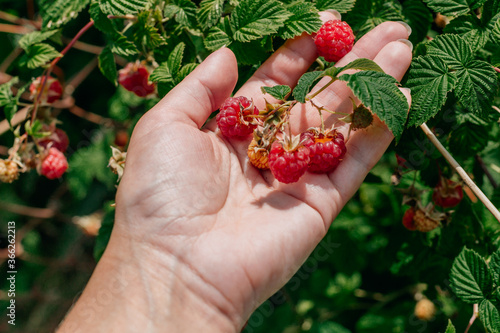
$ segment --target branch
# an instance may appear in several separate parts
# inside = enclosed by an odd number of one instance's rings
[[[479,199],[494,216],[500,223],[500,213],[498,210],[484,194],[465,171],[451,155],[436,137],[425,123],[420,126],[423,131],[438,150],[445,158],[448,162],[456,171],[461,177],[464,181]]]
[[[26,206],[13,203],[0,202],[0,209],[13,213],[20,215],[28,216],[43,219],[48,219],[54,217],[55,213],[56,213],[54,209],[46,208],[39,208]]]
[[[468,332],[470,328],[474,322],[478,317],[478,304],[474,304],[473,307],[473,314],[466,329],[464,333],[468,333]]]
[[[22,35],[33,32],[34,30],[27,27],[23,26],[8,24],[0,23],[0,32],[10,33],[17,34],[22,34]]]
[[[498,185],[487,167],[484,162],[482,158],[478,155],[475,156],[477,161],[481,167],[483,171],[492,185],[495,190],[498,186]]]

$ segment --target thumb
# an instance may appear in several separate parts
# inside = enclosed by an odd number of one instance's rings
[[[232,51],[224,47],[213,53],[204,60],[199,66],[171,91],[149,112],[151,117],[159,117],[158,121],[164,122],[166,119],[193,124],[199,128],[201,127],[212,112],[216,110],[231,93],[236,85],[238,73],[237,61]]]

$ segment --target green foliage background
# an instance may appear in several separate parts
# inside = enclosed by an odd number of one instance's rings
[[[491,332],[500,332],[498,312],[499,255],[490,256],[499,249],[500,225],[483,206],[467,197],[453,210],[448,224],[429,233],[410,232],[401,226],[401,218],[408,206],[402,205],[402,191],[412,185],[423,191],[422,202],[427,203],[440,173],[449,177],[454,173],[416,125],[426,122],[496,205],[500,206],[500,166],[498,114],[490,105],[500,105],[498,94],[499,74],[492,68],[500,65],[500,0],[408,0],[400,1],[364,0],[268,1],[206,0],[202,1],[96,0],[54,0],[22,1],[0,0],[0,12],[30,19],[34,11],[41,32],[32,34],[0,33],[0,64],[13,59],[4,70],[8,75],[19,77],[19,88],[41,74],[45,63],[55,58],[73,36],[92,18],[96,25],[80,38],[82,42],[103,48],[95,53],[73,48],[59,62],[56,74],[64,82],[72,82],[86,67],[91,69],[71,94],[78,108],[98,116],[97,121],[65,109],[53,110],[70,139],[69,159],[70,169],[63,181],[50,181],[31,171],[12,184],[0,184],[0,231],[5,233],[7,221],[16,221],[18,239],[25,252],[17,259],[18,271],[16,284],[17,326],[8,328],[4,311],[9,297],[0,292],[0,330],[8,329],[13,332],[46,332],[53,331],[86,283],[107,242],[113,223],[113,207],[116,178],[106,167],[117,131],[131,132],[135,123],[159,98],[142,99],[116,85],[117,70],[128,62],[151,57],[159,65],[151,76],[162,97],[211,52],[225,45],[235,52],[239,62],[239,86],[246,81],[261,63],[287,39],[319,28],[317,10],[336,9],[353,28],[358,39],[375,26],[387,20],[406,21],[413,28],[414,62],[401,84],[412,89],[413,104],[405,130],[398,145],[390,148],[333,224],[327,236],[292,280],[253,314],[244,332],[444,332],[450,318],[458,331],[464,331],[472,314],[471,299],[480,304],[484,322]],[[97,213],[102,221],[99,237],[88,236],[75,224],[76,218]],[[417,319],[414,314],[415,301],[424,297],[430,299],[437,307],[436,317],[428,322]],[[413,171],[403,171],[399,186],[391,186],[391,177],[398,168],[394,152],[405,158]],[[0,104],[9,119],[17,109],[16,100],[4,88],[0,92]],[[124,20],[108,20],[107,15],[137,15],[137,21],[125,30]],[[443,30],[435,21],[438,11],[452,20]],[[9,132],[0,136],[0,146],[10,147],[15,137]],[[0,15],[0,23],[24,26],[26,22],[12,22],[9,16]],[[469,332],[485,332],[481,322],[476,322]],[[491,267],[487,270],[481,258],[487,258]],[[1,84],[10,80],[1,73]],[[2,278],[0,285],[6,291],[6,281]],[[3,262],[0,277],[7,270]],[[321,67],[316,63],[310,70],[317,70]],[[463,288],[474,284],[475,289]]]

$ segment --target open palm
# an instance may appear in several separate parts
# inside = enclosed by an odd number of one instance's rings
[[[277,182],[269,171],[261,172],[250,165],[246,156],[248,141],[229,141],[221,136],[213,120],[200,130],[209,116],[231,93],[237,82],[237,63],[231,51],[224,48],[213,54],[139,121],[132,136],[127,159],[126,170],[118,191],[116,223],[111,239],[125,239],[132,252],[157,258],[157,270],[174,274],[178,283],[186,286],[229,318],[239,328],[255,308],[285,283],[297,270],[325,234],[336,215],[358,188],[371,167],[376,163],[393,138],[386,126],[378,120],[369,129],[353,133],[347,145],[348,153],[334,173],[319,175],[306,173],[298,183],[286,185]],[[315,59],[316,53],[311,37],[303,36],[288,42],[273,55],[235,95],[252,98],[260,109],[265,103],[259,87],[281,84],[293,86]],[[372,59],[388,73],[400,80],[411,62],[411,48],[396,40],[408,38],[408,31],[400,23],[388,22],[379,26],[359,40],[352,50],[338,65],[343,65],[359,57]],[[351,111],[350,91],[341,83],[335,83],[315,98],[315,102],[328,108],[346,112]],[[301,105],[292,110],[291,128],[296,132],[320,124],[316,111]],[[327,12],[322,19],[332,19]]]

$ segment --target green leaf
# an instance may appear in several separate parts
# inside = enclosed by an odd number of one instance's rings
[[[12,118],[17,110],[17,106],[16,99],[13,95],[12,89],[13,85],[17,84],[19,81],[18,77],[13,77],[11,80],[1,85],[0,86],[0,107],[4,107],[3,108],[5,116],[10,126]],[[19,96],[19,91],[18,94]]]
[[[465,159],[469,156],[481,153],[486,147],[489,139],[487,127],[473,124],[469,122],[459,125],[455,125],[453,130],[449,135],[449,148],[454,157],[457,158],[463,157]]]
[[[424,5],[422,1],[418,0],[409,0],[403,2],[403,9],[402,14],[404,15],[405,21],[409,24],[412,29],[412,33],[409,37],[409,40],[415,45],[422,41],[426,36],[431,26],[433,20],[432,15],[428,8]]]
[[[423,0],[427,5],[430,8],[434,11],[442,14],[448,16],[457,16],[461,15],[466,14],[470,11],[469,5],[466,0]]]
[[[293,91],[293,95],[296,100],[301,103],[305,103],[306,96],[310,91],[312,86],[323,76],[324,72],[322,71],[316,71],[312,72],[308,72],[302,75]]]
[[[99,30],[107,34],[113,34],[117,32],[111,20],[107,16],[107,15],[103,13],[99,4],[98,0],[93,0],[90,6],[89,13],[91,18],[94,22],[94,26]]]
[[[180,70],[176,78],[176,79],[179,83],[193,71],[199,65],[196,63],[190,63],[185,65],[180,69]]]
[[[347,65],[338,69],[339,73],[340,72],[351,69],[358,70],[364,70],[375,71],[379,72],[384,73],[383,69],[373,61],[369,59],[363,58],[358,58]]]
[[[456,330],[450,319],[448,321],[448,325],[446,329],[445,333],[456,333]]]
[[[492,302],[484,298],[479,305],[479,316],[481,321],[490,333],[500,333],[500,314],[498,310]]]
[[[133,26],[133,37],[138,45],[144,45],[150,49],[158,48],[161,45],[166,44],[164,37],[160,34],[158,28],[152,25],[150,18],[150,11],[145,11],[137,14],[137,20]]]
[[[498,20],[497,20],[492,31],[491,32],[491,38],[494,43],[498,45],[500,45],[500,19]]]
[[[168,58],[167,64],[169,69],[172,74],[173,72],[175,77],[176,76],[180,68],[181,68],[185,45],[182,41],[173,49]]]
[[[427,44],[427,54],[432,55],[437,55],[449,65],[452,69],[460,69],[473,59],[473,55],[470,46],[460,36],[452,34],[447,34],[443,35],[440,35]]]
[[[474,16],[468,15],[466,16],[461,16],[454,19],[448,24],[444,30],[445,33],[452,33],[457,34],[467,42],[473,51],[475,51],[481,48],[485,45],[488,40],[490,33],[487,28],[483,27],[479,19]]]
[[[345,74],[340,76],[339,79],[347,82],[347,84],[364,105],[370,108],[372,112],[376,114],[388,127],[393,133],[397,142],[403,131],[407,116],[409,106],[406,98],[397,86],[398,82],[391,76],[384,73],[373,71],[363,71],[352,74]]]
[[[139,12],[148,10],[151,6],[151,0],[99,0],[99,4],[101,9],[105,14],[110,15],[118,15],[116,16],[131,14],[136,14]]]
[[[275,0],[241,0],[231,15],[231,25],[234,32],[234,40],[242,42],[246,42],[258,39],[264,36],[277,32],[284,24],[284,23],[292,14],[285,10],[280,2]]]
[[[59,30],[52,30],[48,31],[35,31],[25,35],[19,40],[19,46],[25,50],[30,46],[41,42],[49,38],[59,32],[61,31]]]
[[[491,30],[493,25],[500,16],[500,1],[498,0],[487,0],[485,3],[483,8],[481,12],[481,19],[482,23],[484,26],[489,25]]]
[[[79,12],[83,10],[90,2],[90,0],[55,0],[50,2],[50,6],[49,4],[45,9],[47,10],[42,14],[43,22],[43,29],[53,29],[58,28],[77,16]]]
[[[435,56],[425,55],[427,56],[421,56],[414,60],[411,65],[408,78],[407,85],[412,91],[412,101],[408,126],[418,126],[435,116],[439,111],[446,101],[448,92],[454,88],[457,80],[455,73],[449,72],[447,67],[443,60]]]
[[[257,65],[264,61],[268,56],[268,51],[265,45],[263,45],[264,40],[252,40],[254,41],[244,43],[235,41],[229,45],[229,49],[233,51],[237,59],[240,64],[249,65]]]
[[[312,3],[300,2],[294,2],[285,8],[292,14],[285,22],[283,27],[279,29],[278,35],[284,39],[289,39],[300,35],[304,32],[311,33],[318,31],[322,24],[322,22],[319,17],[318,11]]]
[[[225,0],[204,0],[200,2],[200,7],[197,12],[197,17],[201,27],[205,30],[217,24],[221,16],[223,11],[223,7]]]
[[[175,81],[174,77],[171,72],[168,65],[168,62],[164,62],[159,66],[150,74],[149,79],[151,81],[157,83],[174,83],[175,85]]]
[[[26,54],[27,60],[26,64],[28,68],[32,69],[37,68],[43,66],[48,62],[58,57],[63,57],[55,48],[48,44],[41,43],[39,44],[34,44],[29,47]]]
[[[214,51],[224,46],[229,46],[232,42],[232,32],[230,26],[230,22],[228,17],[225,17],[223,21],[216,26],[211,28],[208,35],[205,39],[204,43],[206,48],[211,51]]]
[[[451,283],[451,287],[455,294],[463,301],[470,304],[475,304],[480,302],[491,294],[493,286],[493,280],[492,275],[486,263],[482,257],[478,255],[475,251],[464,248],[459,255],[455,259],[451,271],[450,277]]]
[[[337,10],[340,13],[345,13],[349,11],[354,7],[356,0],[317,0],[315,3],[316,8],[321,11],[323,11],[329,9]]]
[[[173,0],[165,7],[164,14],[166,17],[170,18],[175,16],[175,21],[184,27],[193,28],[196,26],[197,22],[196,14],[197,8],[195,4],[189,0]]]
[[[139,52],[135,44],[127,39],[127,37],[126,37],[120,33],[117,32],[112,35],[111,51],[116,54],[122,56],[127,57],[138,54]]]
[[[489,265],[495,277],[495,282],[498,286],[500,283],[500,249],[498,250],[492,254],[491,259]]]
[[[290,93],[291,92],[291,88],[289,86],[285,85],[276,85],[278,86],[269,87],[265,87],[265,86],[261,87],[262,94],[263,93],[267,93],[278,100],[283,101],[285,101],[287,97]]]
[[[116,86],[117,84],[117,77],[118,75],[116,67],[115,60],[113,53],[110,47],[106,46],[103,50],[98,57],[98,62],[99,68],[102,74]]]
[[[498,85],[497,74],[491,65],[486,62],[478,60],[475,60],[468,63],[466,67],[456,72],[458,80],[455,93],[461,103],[472,112],[484,118],[488,115],[491,103]]]
[[[358,40],[360,38],[366,33],[378,25],[386,21],[403,21],[404,19],[402,12],[402,6],[397,1],[381,1],[361,0],[356,0],[354,9],[346,15],[345,19],[351,26]]]

